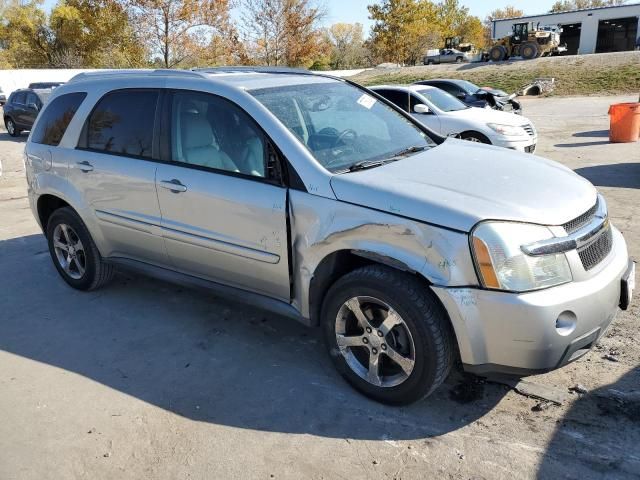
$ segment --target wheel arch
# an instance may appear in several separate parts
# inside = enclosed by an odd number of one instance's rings
[[[39,196],[36,207],[39,222],[42,229],[46,236],[48,220],[55,211],[61,208],[68,207],[73,208],[67,201],[58,196],[51,194],[44,194]]]
[[[464,135],[470,136],[474,136],[479,138],[485,141],[485,143],[491,145],[492,143],[488,137],[486,135],[479,131],[475,130],[467,130],[460,133],[460,137],[464,139]]]
[[[322,305],[329,289],[339,278],[359,268],[369,265],[381,265],[413,275],[428,288],[435,283],[401,260],[374,251],[350,249],[333,251],[321,260],[314,271],[309,284],[309,304],[310,324],[319,326],[321,314]]]

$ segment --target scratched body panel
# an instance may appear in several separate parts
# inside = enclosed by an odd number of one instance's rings
[[[477,281],[469,248],[467,235],[386,213],[297,191],[290,191],[290,203],[293,257],[294,293],[293,305],[299,309],[304,317],[309,318],[309,289],[311,280],[320,262],[332,253],[343,250],[376,254],[400,263],[407,269],[418,273],[434,285],[449,286],[476,285]]]

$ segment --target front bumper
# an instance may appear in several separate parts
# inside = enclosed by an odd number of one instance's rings
[[[471,288],[448,288],[432,287],[447,310],[453,324],[465,370],[477,373],[497,372],[515,374],[528,374],[544,372],[558,368],[578,358],[588,351],[604,333],[616,314],[621,297],[621,280],[628,268],[629,262],[625,241],[619,231],[613,229],[613,249],[602,265],[593,276],[579,280],[563,285],[539,291],[518,294]]]
[[[533,137],[529,136],[512,138],[503,136],[494,136],[489,138],[493,145],[518,151],[528,153],[534,153],[537,142],[537,136]]]

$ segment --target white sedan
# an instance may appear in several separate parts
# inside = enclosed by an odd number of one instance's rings
[[[536,151],[537,133],[532,121],[520,115],[484,108],[469,107],[453,96],[438,88],[421,85],[391,85],[369,87],[374,91],[410,114],[416,119],[434,131],[444,136],[457,135],[462,139],[499,146],[529,153]]]

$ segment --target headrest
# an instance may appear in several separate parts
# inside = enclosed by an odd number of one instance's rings
[[[182,116],[182,127],[183,137],[182,141],[184,149],[196,148],[214,145],[214,136],[209,122],[202,116],[198,114],[188,113],[184,113]]]

